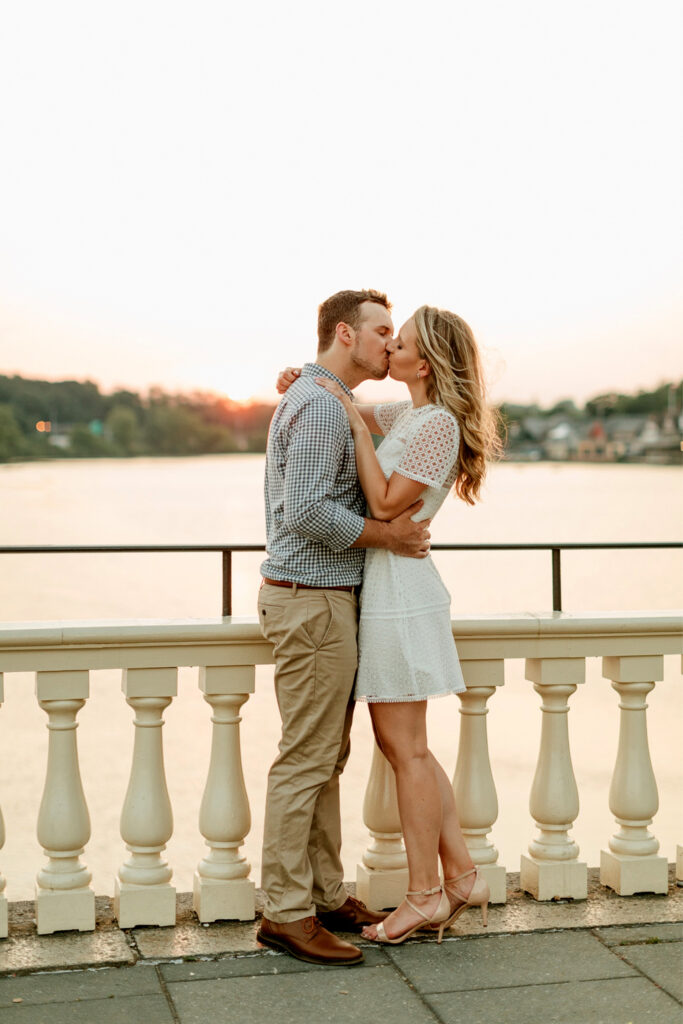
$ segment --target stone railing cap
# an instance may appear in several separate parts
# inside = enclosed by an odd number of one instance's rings
[[[0,626],[0,650],[5,649],[75,646],[110,646],[144,644],[185,644],[235,642],[262,642],[262,637],[258,621],[255,617],[227,617],[207,619],[66,620],[59,622],[21,622],[7,623]],[[559,636],[567,634],[592,636],[613,632],[617,626],[626,634],[683,634],[683,612],[676,610],[638,611],[617,612],[547,613],[524,612],[520,613],[461,616],[452,620],[454,637]]]

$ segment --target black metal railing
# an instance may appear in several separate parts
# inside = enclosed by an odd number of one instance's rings
[[[163,553],[222,553],[222,616],[232,615],[232,553],[265,552],[265,544],[233,544],[228,545],[121,545],[21,546],[0,546],[0,554],[58,554]],[[657,549],[674,549],[683,548],[683,542],[599,542],[595,543],[570,543],[432,544],[431,551],[527,551],[542,550],[551,552],[552,562],[552,611],[562,612],[561,581],[561,550]]]

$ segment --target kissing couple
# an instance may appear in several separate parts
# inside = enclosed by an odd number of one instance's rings
[[[373,942],[399,944],[421,929],[443,933],[467,907],[479,906],[486,925],[489,889],[472,860],[462,834],[451,784],[427,745],[426,700],[466,689],[451,630],[450,596],[430,556],[430,523],[450,492],[471,505],[479,497],[488,459],[500,452],[495,414],[487,404],[480,354],[470,327],[457,314],[427,306],[420,307],[394,336],[390,301],[381,292],[344,290],[323,301],[318,310],[318,347],[315,362],[281,372],[277,388],[283,395],[269,427],[265,476],[267,547],[258,602],[260,627],[274,649],[276,697],[283,725],[279,751],[268,775],[261,882],[267,900],[256,937],[263,944],[315,964],[357,964],[363,960],[362,950],[334,933],[356,931]],[[345,891],[342,866],[339,779],[349,755],[351,723],[356,700],[368,703],[375,740],[395,772],[400,817],[409,870],[409,888],[401,904],[389,914],[374,912]],[[351,392],[363,381],[388,376],[408,388],[407,401],[359,406]],[[384,436],[376,451],[371,435]]]

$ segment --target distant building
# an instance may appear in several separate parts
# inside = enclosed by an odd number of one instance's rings
[[[579,441],[577,429],[571,422],[565,420],[558,423],[547,432],[543,444],[543,451],[547,459],[565,461],[576,457]]]
[[[675,462],[679,458],[683,431],[673,416],[668,414],[659,418],[654,415],[609,415],[590,418],[572,416],[559,411],[548,416],[532,415],[510,423],[508,433],[508,455],[513,458],[535,460],[543,458],[555,461],[588,461],[599,462],[632,461]]]
[[[53,430],[48,436],[49,444],[60,449],[66,449],[70,447],[70,434],[61,429],[57,430]]]

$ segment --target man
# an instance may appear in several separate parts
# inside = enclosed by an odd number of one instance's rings
[[[389,524],[365,518],[365,500],[357,478],[353,440],[342,404],[314,381],[316,377],[329,376],[349,392],[367,378],[384,379],[388,369],[387,345],[394,333],[387,296],[369,290],[338,292],[319,306],[317,363],[306,364],[274,413],[268,438],[265,486],[267,556],[261,568],[264,581],[259,594],[259,616],[263,633],[274,645],[276,695],[283,725],[279,753],[269,772],[264,831],[262,884],[267,899],[257,938],[261,942],[309,962],[329,964],[358,964],[364,958],[359,948],[333,934],[331,929],[350,931],[383,919],[345,892],[340,852],[339,777],[349,756],[354,680],[357,663],[357,592],[361,583],[365,547],[387,548],[402,556],[425,557],[429,549],[428,521],[413,523],[410,517],[422,506],[421,500]]]

